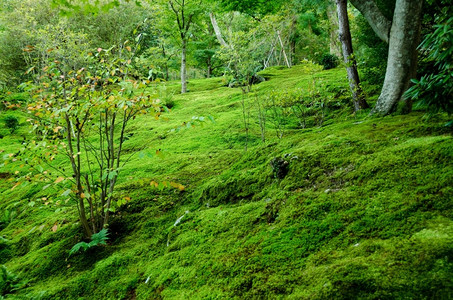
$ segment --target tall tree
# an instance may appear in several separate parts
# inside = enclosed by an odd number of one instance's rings
[[[417,65],[417,48],[420,38],[421,16],[422,6],[423,0],[396,0],[392,21],[386,18],[374,0],[351,0],[351,3],[362,13],[378,36],[384,41],[389,43],[389,49],[386,73],[382,90],[378,100],[373,110],[375,114],[385,115],[395,110],[397,104],[402,98],[404,93],[408,88],[410,83],[410,79],[415,76]]]
[[[187,48],[190,35],[189,32],[190,29],[193,24],[195,17],[200,13],[201,9],[202,0],[168,0],[168,4],[175,17],[179,33],[181,44],[181,93],[187,93]]]
[[[349,85],[351,90],[353,101],[355,111],[365,108],[369,107],[364,97],[362,90],[360,86],[360,82],[358,73],[357,68],[357,63],[353,52],[352,41],[350,31],[348,14],[347,9],[347,0],[336,0],[337,9],[339,26],[339,38],[341,42],[342,46],[344,61],[345,62],[348,76]]]

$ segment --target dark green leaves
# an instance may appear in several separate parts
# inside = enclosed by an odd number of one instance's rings
[[[81,250],[85,251],[90,248],[93,247],[100,245],[106,245],[106,241],[108,240],[108,232],[105,228],[103,229],[97,233],[96,233],[91,236],[91,240],[89,243],[83,242],[78,243],[72,247],[69,253],[69,255],[71,255],[80,251]]]

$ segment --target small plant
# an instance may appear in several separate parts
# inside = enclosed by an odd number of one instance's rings
[[[4,120],[5,126],[9,129],[11,133],[14,133],[17,129],[19,126],[19,122],[18,118],[12,115],[7,115]]]
[[[60,186],[61,194],[54,196],[64,201],[71,198],[77,209],[80,222],[87,238],[108,225],[112,208],[116,205],[114,195],[116,183],[122,168],[131,160],[131,155],[125,157],[124,146],[128,139],[126,131],[130,123],[138,115],[150,113],[157,119],[163,112],[161,101],[145,91],[149,81],[131,78],[127,58],[133,57],[132,48],[126,44],[106,49],[98,48],[94,53],[80,54],[86,67],[73,71],[73,65],[52,61],[42,70],[47,75],[36,78],[37,83],[29,82],[22,85],[32,96],[33,101],[28,104],[26,109],[30,116],[29,120],[37,136],[41,136],[38,141],[32,140],[25,145],[29,164],[37,174],[34,178],[56,187]],[[51,163],[57,155],[65,157],[68,168],[58,169]],[[53,149],[43,156],[42,147],[36,147],[36,143]],[[41,165],[54,169],[51,179]],[[114,51],[123,51],[124,58],[118,58]],[[27,176],[19,178],[18,182],[27,180]]]
[[[263,102],[262,104],[261,101],[261,100],[258,96],[258,94],[255,94],[255,105],[257,106],[258,122],[260,129],[261,135],[261,139],[264,144],[266,141],[266,113]]]
[[[18,290],[24,286],[25,284],[26,283],[20,280],[18,275],[15,274],[10,271],[3,265],[0,268],[0,296],[4,296],[8,294],[10,294]]]
[[[339,63],[338,57],[334,56],[336,55],[328,54],[324,54],[321,59],[320,62],[320,63],[323,67],[324,70],[327,70],[335,68]]]
[[[12,210],[5,209],[3,213],[1,214],[0,215],[0,230],[4,228],[10,223],[11,223],[14,218],[17,214],[16,211]]]
[[[174,93],[169,91],[166,85],[164,85],[160,87],[158,93],[159,98],[163,103],[163,104],[166,108],[171,109],[175,106]]]
[[[84,242],[80,242],[73,246],[68,254],[71,255],[81,251],[80,250],[86,251],[87,249],[100,245],[106,245],[106,241],[108,240],[108,232],[105,228],[103,229],[97,233],[93,234],[91,237],[91,242],[88,243]]]

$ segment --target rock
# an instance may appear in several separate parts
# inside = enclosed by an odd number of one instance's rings
[[[280,179],[281,179],[285,178],[289,171],[289,162],[283,158],[279,157],[278,157],[271,160],[270,164],[273,170],[274,177]]]

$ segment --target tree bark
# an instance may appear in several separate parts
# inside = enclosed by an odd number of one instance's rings
[[[364,97],[362,90],[360,86],[360,82],[358,73],[356,60],[354,56],[350,31],[349,22],[347,11],[347,0],[336,0],[337,9],[339,25],[339,38],[342,46],[344,61],[346,65],[347,72],[349,84],[351,90],[353,101],[355,111],[369,107]]]
[[[417,48],[420,39],[421,11],[423,0],[397,0],[394,13],[393,21],[390,33],[388,62],[383,87],[378,100],[372,112],[382,115],[388,114],[395,110],[397,104],[402,98],[404,93],[409,87],[411,78],[415,73],[417,66]]]
[[[181,93],[183,94],[187,92],[187,79],[186,62],[187,42],[185,38],[182,38],[182,46],[181,65]]]
[[[181,40],[182,45],[181,64],[181,93],[183,94],[187,92],[187,82],[186,59],[187,45],[189,38],[188,34],[195,14],[194,12],[187,14],[186,10],[188,3],[185,2],[185,0],[181,1],[182,2],[170,0],[168,3],[171,9],[175,14]],[[201,5],[201,1],[200,1],[198,5]]]
[[[217,23],[215,16],[211,11],[210,13],[210,17],[211,23],[215,33],[216,37],[219,42],[221,46],[229,48],[229,46],[223,38],[221,33],[220,28]]]
[[[282,51],[286,64],[288,68],[291,68],[291,66],[289,62],[288,58],[286,54],[285,48],[281,38],[280,31],[277,31],[277,36],[281,46]]]
[[[385,17],[376,5],[375,0],[350,0],[353,5],[359,10],[368,22],[374,31],[378,36],[381,39],[387,43],[389,42],[390,30],[393,23]]]
[[[362,13],[377,35],[384,41],[389,43],[389,50],[386,73],[383,87],[379,98],[372,112],[377,114],[384,115],[391,113],[395,108],[410,84],[410,80],[415,73],[417,66],[417,47],[419,43],[420,35],[422,0],[396,0],[395,8],[393,16],[393,22],[385,18],[377,6],[374,0],[351,0],[351,3]]]

